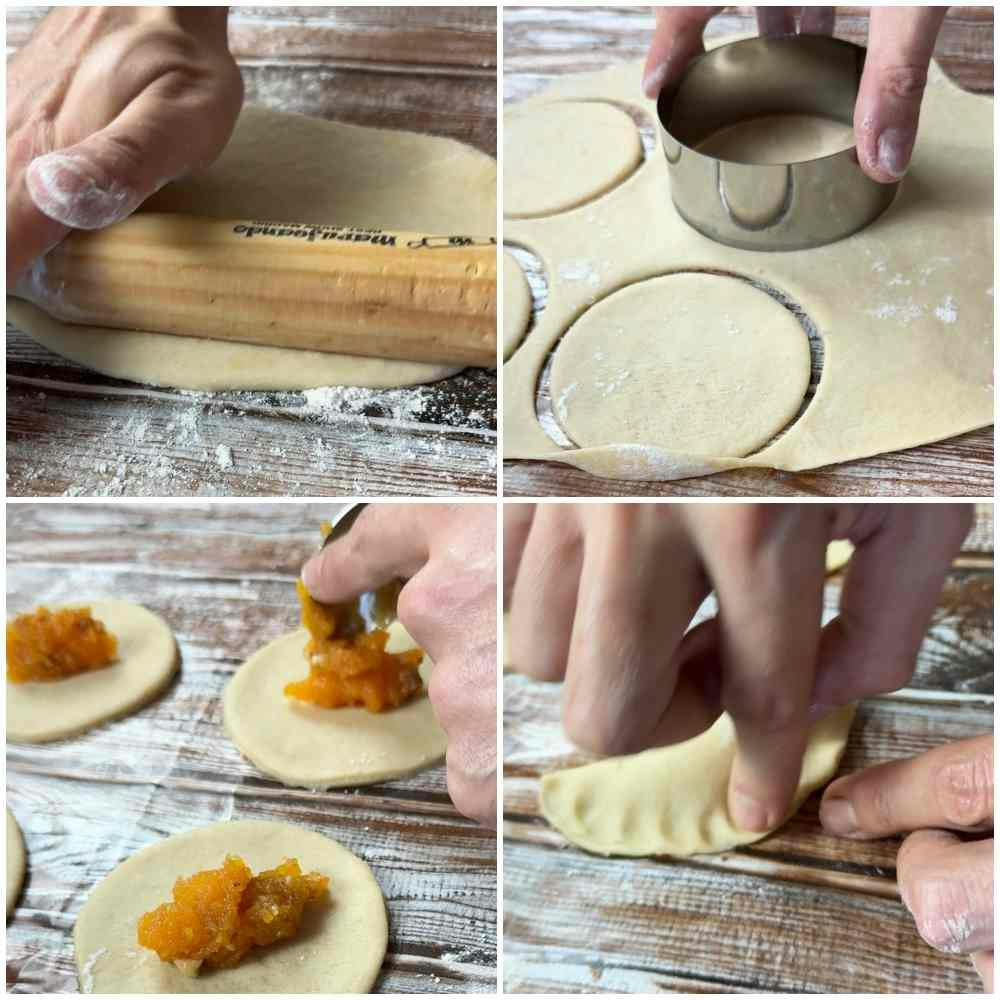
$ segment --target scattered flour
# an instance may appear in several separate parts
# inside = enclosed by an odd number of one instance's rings
[[[946,296],[943,304],[935,308],[935,316],[944,323],[951,324],[955,323],[958,318],[958,313],[957,304],[951,295]]]

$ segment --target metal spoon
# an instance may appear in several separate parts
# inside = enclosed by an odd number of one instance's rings
[[[333,605],[337,621],[337,636],[350,636],[385,628],[397,619],[397,601],[404,582],[398,579],[388,582],[375,590],[362,593],[352,600]],[[321,552],[330,542],[345,536],[368,503],[359,502],[348,505],[331,520],[331,529],[321,545]]]

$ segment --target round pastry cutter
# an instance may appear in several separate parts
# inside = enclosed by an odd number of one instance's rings
[[[755,38],[731,43],[710,51],[693,61],[677,85],[660,94],[657,107],[661,138],[668,165],[672,198],[678,213],[695,229],[717,242],[743,249],[773,251],[813,248],[839,240],[867,226],[891,204],[899,184],[876,183],[861,170],[854,145],[832,154],[792,163],[748,163],[719,159],[698,151],[698,145],[724,128],[758,117],[793,114],[819,116],[851,126],[866,51],[858,45],[824,36],[797,35],[778,38]]]

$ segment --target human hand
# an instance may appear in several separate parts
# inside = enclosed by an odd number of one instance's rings
[[[239,71],[226,45],[226,7],[187,8],[153,7],[55,7],[7,67],[7,281],[10,288],[27,267],[63,239],[71,229],[99,229],[125,218],[169,180],[213,161],[227,142],[242,104],[243,88]]]
[[[989,993],[993,988],[993,837],[969,840],[954,834],[992,833],[994,817],[993,782],[993,736],[986,735],[939,747],[914,758],[881,764],[836,780],[825,790],[819,816],[826,831],[841,836],[867,840],[908,833],[896,858],[901,899],[913,916],[920,935],[929,945],[944,952],[969,954]]]
[[[303,567],[302,578],[314,599],[335,604],[400,577],[406,579],[397,603],[399,620],[434,663],[427,692],[439,722],[448,734],[447,775],[449,793],[458,811],[492,828],[496,823],[496,510],[492,504],[369,504],[345,536],[329,544]]]
[[[510,598],[512,660],[519,670],[544,681],[564,680],[563,717],[567,733],[575,743],[602,754],[621,754],[687,739],[707,729],[724,709],[733,717],[739,746],[728,793],[730,814],[744,830],[768,830],[783,819],[798,782],[810,722],[839,705],[902,686],[908,679],[951,560],[970,528],[969,505],[803,504],[714,504],[545,504],[526,514],[522,505],[507,505],[504,517],[515,519],[510,546],[505,535],[505,580],[516,574]],[[821,629],[826,544],[833,538],[849,538],[856,547],[843,589],[839,616]],[[720,604],[720,615],[684,633],[700,604],[713,588]]]
[[[914,145],[928,67],[947,7],[874,6],[870,8],[868,51],[855,109],[854,126],[859,162],[863,170],[874,180],[885,183],[897,182],[907,171]],[[705,51],[702,37],[705,25],[725,7],[655,7],[656,25],[646,62],[642,87],[646,96],[652,99],[679,79],[690,61]],[[757,7],[758,31],[764,36],[795,34],[795,13],[801,11],[798,31],[803,34],[833,34],[835,7]]]

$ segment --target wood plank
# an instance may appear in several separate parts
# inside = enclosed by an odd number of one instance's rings
[[[135,714],[63,742],[7,746],[7,798],[24,831],[30,856],[27,888],[7,932],[8,989],[15,993],[77,991],[70,932],[79,907],[99,878],[142,846],[173,833],[217,820],[251,818],[288,821],[330,834],[370,862],[388,901],[391,932],[389,954],[376,989],[388,992],[495,992],[496,836],[457,814],[448,796],[443,765],[379,785],[320,792],[288,788],[259,774],[226,738],[221,725],[221,691],[241,662],[267,641],[294,628],[298,618],[293,583],[305,558],[317,550],[318,525],[342,506],[338,503],[237,504],[197,502],[166,504],[42,504],[15,501],[7,505],[8,610],[10,614],[42,603],[80,602],[96,596],[116,596],[140,602],[163,616],[175,632],[181,652],[181,675],[158,700]]]

